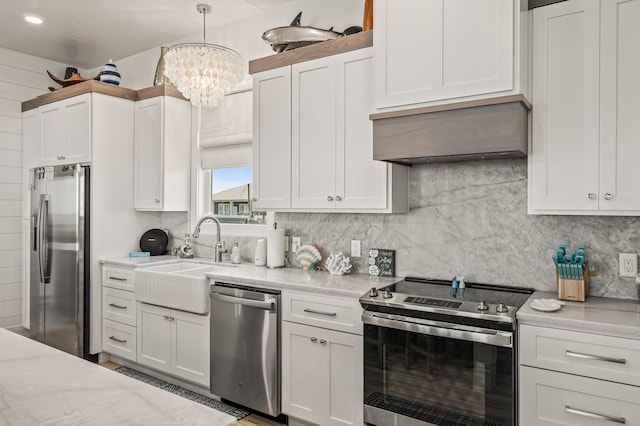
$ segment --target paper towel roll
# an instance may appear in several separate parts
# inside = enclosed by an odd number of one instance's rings
[[[267,267],[273,268],[282,267],[284,266],[284,254],[285,250],[284,245],[284,229],[269,229],[267,232]]]

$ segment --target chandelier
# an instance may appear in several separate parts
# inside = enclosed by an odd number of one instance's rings
[[[212,11],[211,6],[207,4],[197,4],[197,10],[203,17],[204,38],[202,43],[185,43],[172,46],[166,53],[164,58],[165,62],[164,74],[193,105],[207,107],[215,107],[224,96],[233,90],[243,77],[243,63],[239,53],[227,47],[206,43],[206,15]]]

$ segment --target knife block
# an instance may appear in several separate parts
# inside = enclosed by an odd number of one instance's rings
[[[589,274],[588,265],[583,265],[583,279],[576,279],[560,278],[557,269],[556,274],[558,293],[558,299],[563,300],[576,301],[580,301],[584,302],[589,293]]]

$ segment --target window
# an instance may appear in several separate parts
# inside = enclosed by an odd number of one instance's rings
[[[218,216],[219,220],[224,223],[249,223],[260,224],[265,222],[265,213],[252,211],[251,206],[252,166],[237,167],[217,168],[211,169],[211,211]]]

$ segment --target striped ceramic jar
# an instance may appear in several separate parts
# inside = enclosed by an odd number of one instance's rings
[[[100,73],[100,81],[106,83],[117,85],[119,85],[121,80],[121,76],[112,60],[109,60],[109,63],[105,64]]]

